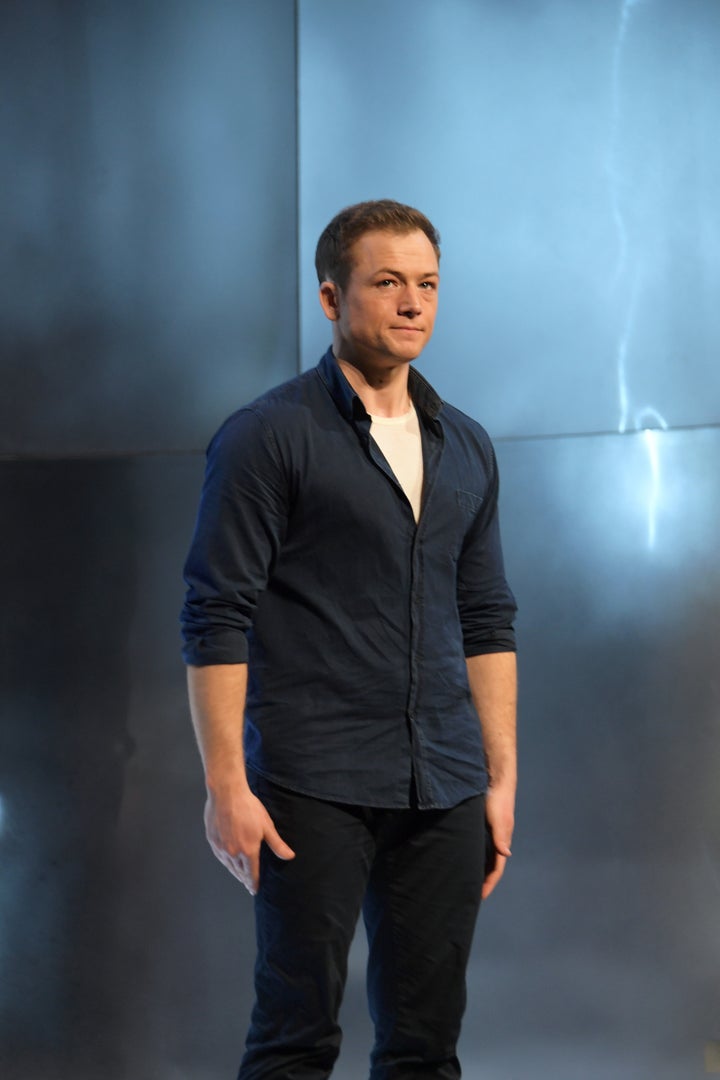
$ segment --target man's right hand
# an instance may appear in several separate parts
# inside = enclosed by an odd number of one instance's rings
[[[259,888],[260,847],[264,840],[278,858],[288,860],[295,857],[295,853],[280,837],[268,812],[260,800],[249,790],[242,792],[225,789],[222,793],[210,792],[206,803],[204,816],[207,839],[216,857],[248,890],[253,896]]]

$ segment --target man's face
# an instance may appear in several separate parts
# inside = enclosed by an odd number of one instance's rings
[[[364,233],[352,247],[353,267],[345,290],[330,282],[324,282],[320,289],[321,301],[326,314],[334,323],[334,349],[337,357],[357,364],[386,367],[415,360],[432,334],[436,314],[439,278],[437,256],[428,238],[419,230],[403,234],[384,230]]]

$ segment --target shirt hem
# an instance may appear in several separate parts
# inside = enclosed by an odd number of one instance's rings
[[[303,796],[321,801],[373,809],[408,809],[413,808],[410,800],[391,801],[380,798],[349,799],[346,794],[339,795],[310,789],[300,784],[279,779],[270,773],[249,762],[245,764],[248,774],[254,774],[281,788]],[[487,777],[476,783],[468,783],[467,790],[456,798],[452,798],[448,801],[419,803],[416,809],[427,810],[442,810],[451,809],[468,799],[478,795],[487,795],[488,784]]]

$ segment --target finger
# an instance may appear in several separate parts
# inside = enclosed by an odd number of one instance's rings
[[[486,877],[482,887],[481,896],[483,900],[487,899],[492,893],[502,877],[505,870],[507,859],[503,855],[498,854],[496,860],[495,866],[492,872]]]
[[[512,856],[511,845],[513,831],[512,827],[504,826],[496,824],[492,824],[488,821],[489,838],[497,852],[505,857]]]
[[[253,884],[251,875],[244,863],[237,863],[230,860],[226,865],[231,874],[245,887],[250,894],[254,896],[257,891]]]
[[[290,860],[295,858],[295,852],[283,841],[271,820],[269,820],[264,838],[273,853],[279,858],[285,860]]]
[[[246,886],[252,895],[256,895],[259,887],[260,868],[259,850],[244,859],[247,866],[248,881],[245,882]]]
[[[217,844],[211,843],[211,847],[215,856],[230,874],[234,877],[254,896],[256,889],[253,888],[252,876],[247,861],[244,856],[233,857]]]
[[[235,857],[229,856],[223,861],[229,870],[237,880],[241,882],[251,895],[255,895],[257,891],[257,870],[254,878],[253,873],[253,859],[249,857],[241,854]]]

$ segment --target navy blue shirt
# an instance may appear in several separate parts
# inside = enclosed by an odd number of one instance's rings
[[[497,511],[498,473],[490,438],[480,425],[443,401],[412,367],[409,373],[409,391],[420,420],[424,465],[422,508],[417,525],[410,504],[370,432],[371,419],[328,350],[317,367],[274,389],[230,417],[212,439],[196,529],[185,570],[188,591],[182,617],[185,662],[195,666],[249,662],[244,744],[248,765],[280,785],[316,797],[375,807],[408,807],[413,781],[419,807],[449,807],[486,789],[487,778],[479,721],[470,696],[465,657],[514,649],[514,600],[504,575]]]

